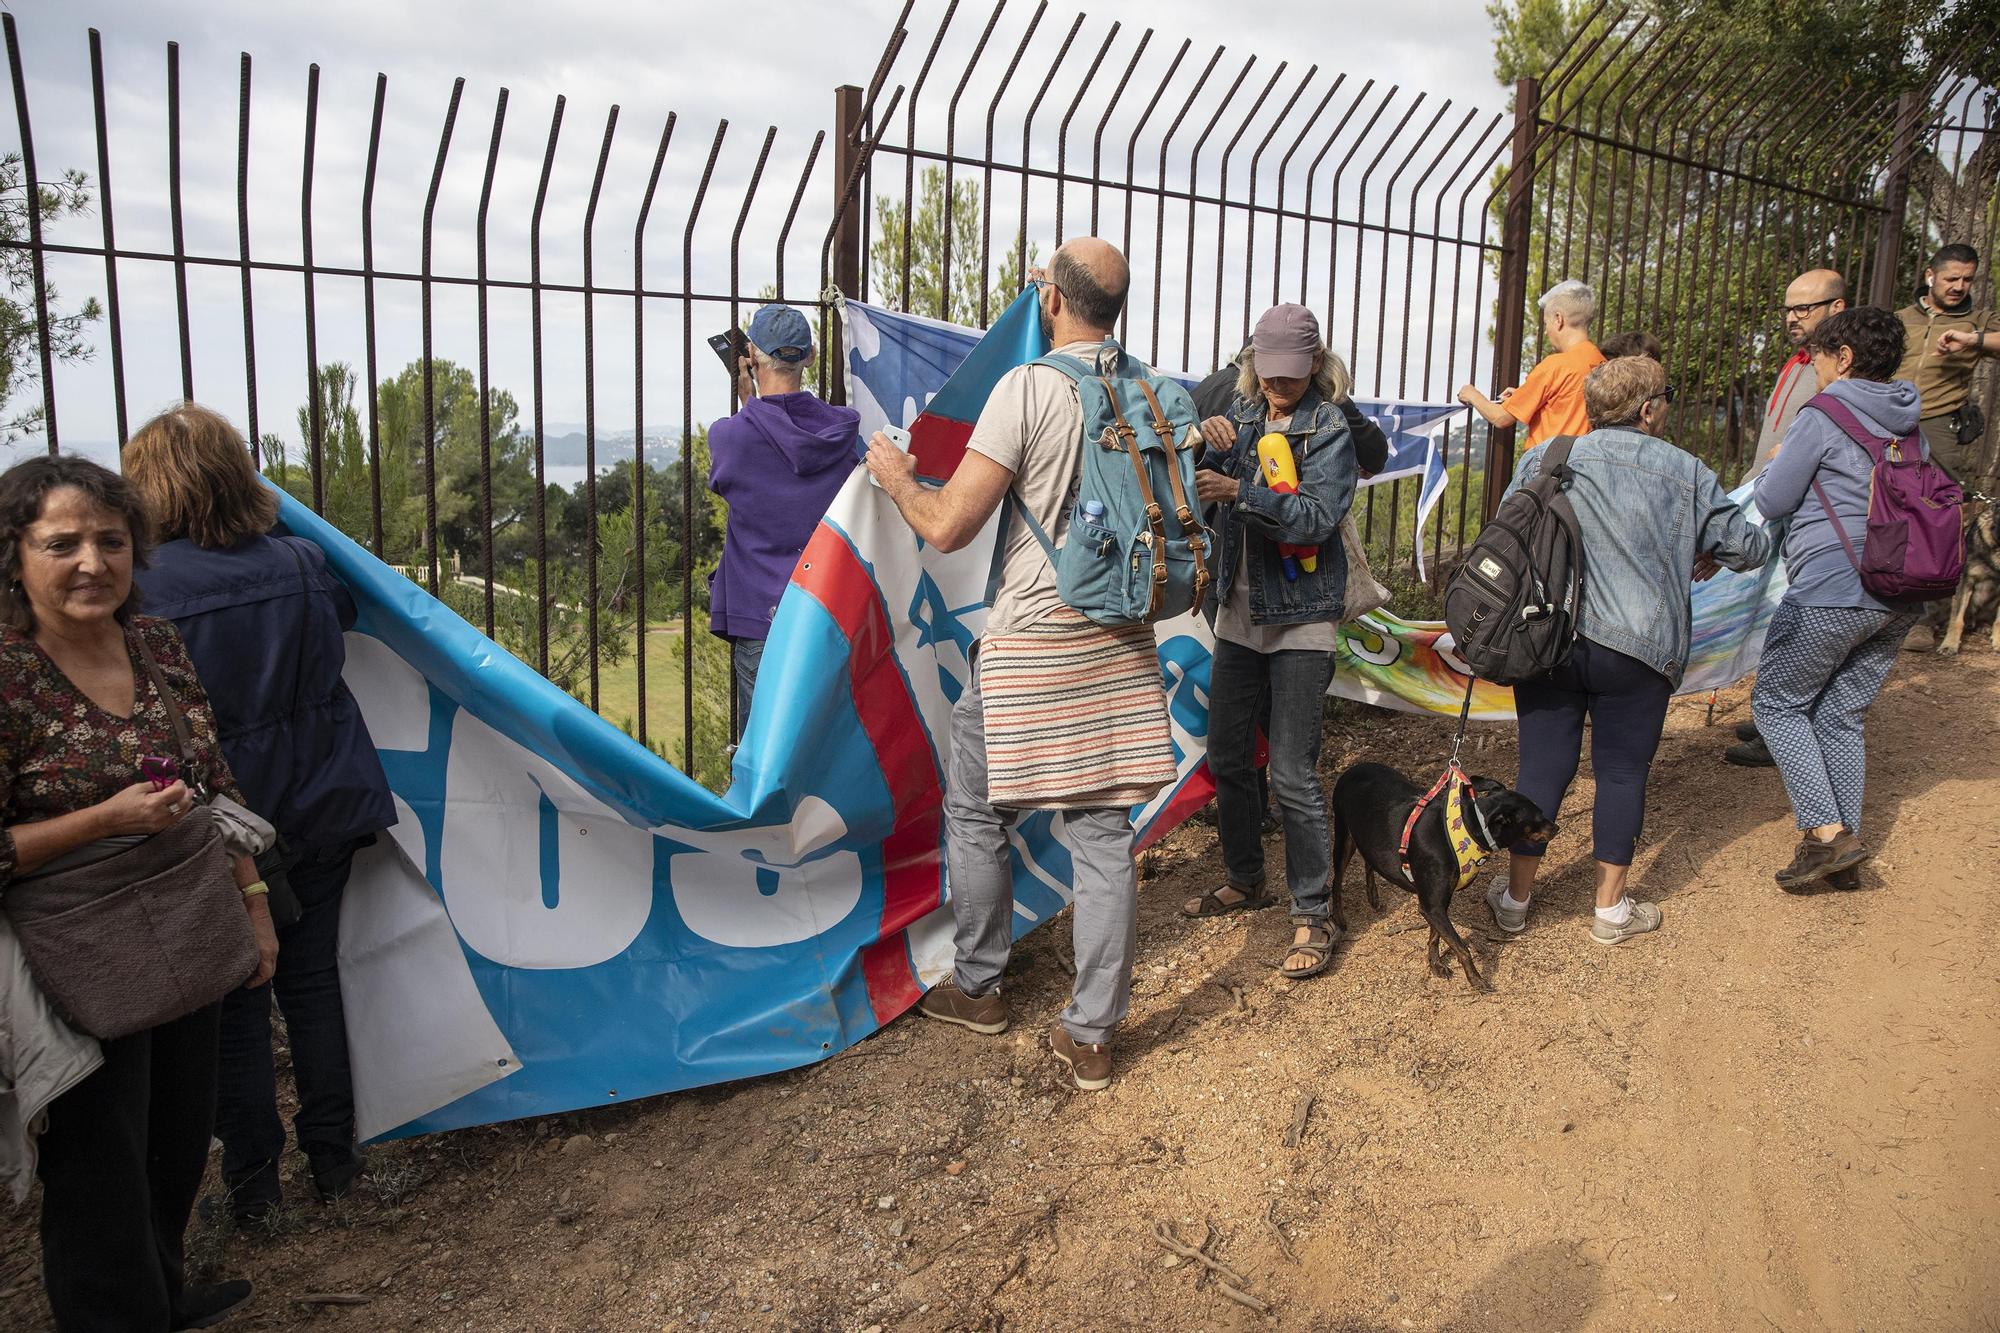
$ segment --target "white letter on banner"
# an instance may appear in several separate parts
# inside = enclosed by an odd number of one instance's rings
[[[637,937],[652,910],[654,839],[646,829],[633,827],[554,767],[463,710],[455,718],[447,768],[440,859],[441,889],[454,925],[469,946],[494,962],[513,967],[547,969],[587,967],[617,957]],[[543,885],[544,836],[554,838],[555,884]]]
[[[860,900],[863,884],[862,862],[852,850],[821,851],[847,834],[845,822],[834,807],[815,795],[801,800],[790,824],[710,832],[663,826],[655,831],[671,841],[699,850],[670,856],[670,880],[676,906],[689,930],[715,943],[743,949],[797,943],[823,933],[844,919]]]
[[[422,752],[428,747],[431,706],[430,689],[424,676],[379,639],[352,630],[344,636],[346,660],[342,677],[355,697],[375,745],[380,750]]]

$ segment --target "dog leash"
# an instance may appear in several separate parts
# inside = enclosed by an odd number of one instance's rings
[[[1471,883],[1481,862],[1494,851],[1492,834],[1477,806],[1476,799],[1470,803],[1483,840],[1473,837],[1465,816],[1466,795],[1470,790],[1470,778],[1461,765],[1459,758],[1467,730],[1475,678],[1469,677],[1446,769],[1423,797],[1419,798],[1405,822],[1399,842],[1399,864],[1406,881],[1414,887],[1415,879],[1407,857],[1416,824],[1429,805],[1442,794],[1446,797],[1446,832],[1459,873],[1454,892]]]

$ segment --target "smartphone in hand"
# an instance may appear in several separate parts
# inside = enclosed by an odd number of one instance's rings
[[[906,428],[891,424],[886,424],[880,428],[880,432],[898,448],[907,454],[911,447],[911,436]],[[870,473],[869,482],[877,488],[881,488],[878,480]]]
[[[723,364],[733,382],[740,371],[740,359],[749,356],[749,347],[746,336],[740,329],[732,328],[708,338],[709,344]]]

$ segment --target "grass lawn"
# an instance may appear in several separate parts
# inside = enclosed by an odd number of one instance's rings
[[[725,753],[729,740],[729,651],[727,643],[698,624],[694,638],[696,777],[715,791],[726,788],[728,777]],[[685,670],[685,645],[679,622],[654,626],[648,638],[645,661],[646,743],[670,762],[685,770],[683,681]],[[620,661],[599,665],[599,714],[636,737],[638,733],[638,662],[630,634]],[[580,693],[587,703],[587,682]]]

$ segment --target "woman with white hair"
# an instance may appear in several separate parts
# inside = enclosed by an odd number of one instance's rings
[[[1572,279],[1558,283],[1540,298],[1544,336],[1555,350],[1536,365],[1518,387],[1504,391],[1497,403],[1468,383],[1457,392],[1458,400],[1475,409],[1495,430],[1526,426],[1526,446],[1532,448],[1560,435],[1580,435],[1591,428],[1584,397],[1584,379],[1608,358],[1590,339],[1590,327],[1596,313],[1594,292],[1584,282]]]
[[[1209,765],[1217,787],[1218,825],[1227,875],[1225,884],[1185,904],[1187,916],[1210,916],[1266,906],[1261,806],[1253,760],[1260,706],[1270,699],[1268,736],[1271,781],[1282,815],[1294,938],[1281,969],[1288,978],[1311,977],[1327,968],[1342,921],[1328,888],[1330,856],[1325,803],[1316,768],[1323,734],[1323,701],[1331,678],[1337,626],[1343,617],[1347,564],[1337,531],[1353,500],[1358,475],[1352,436],[1340,406],[1351,388],[1346,366],[1323,342],[1314,314],[1301,305],[1279,305],[1264,313],[1240,362],[1237,395],[1227,419],[1234,435],[1218,431],[1195,474],[1201,502],[1216,506],[1215,648],[1210,675]],[[1259,441],[1271,433],[1283,436],[1296,480],[1274,485],[1259,461]]]

